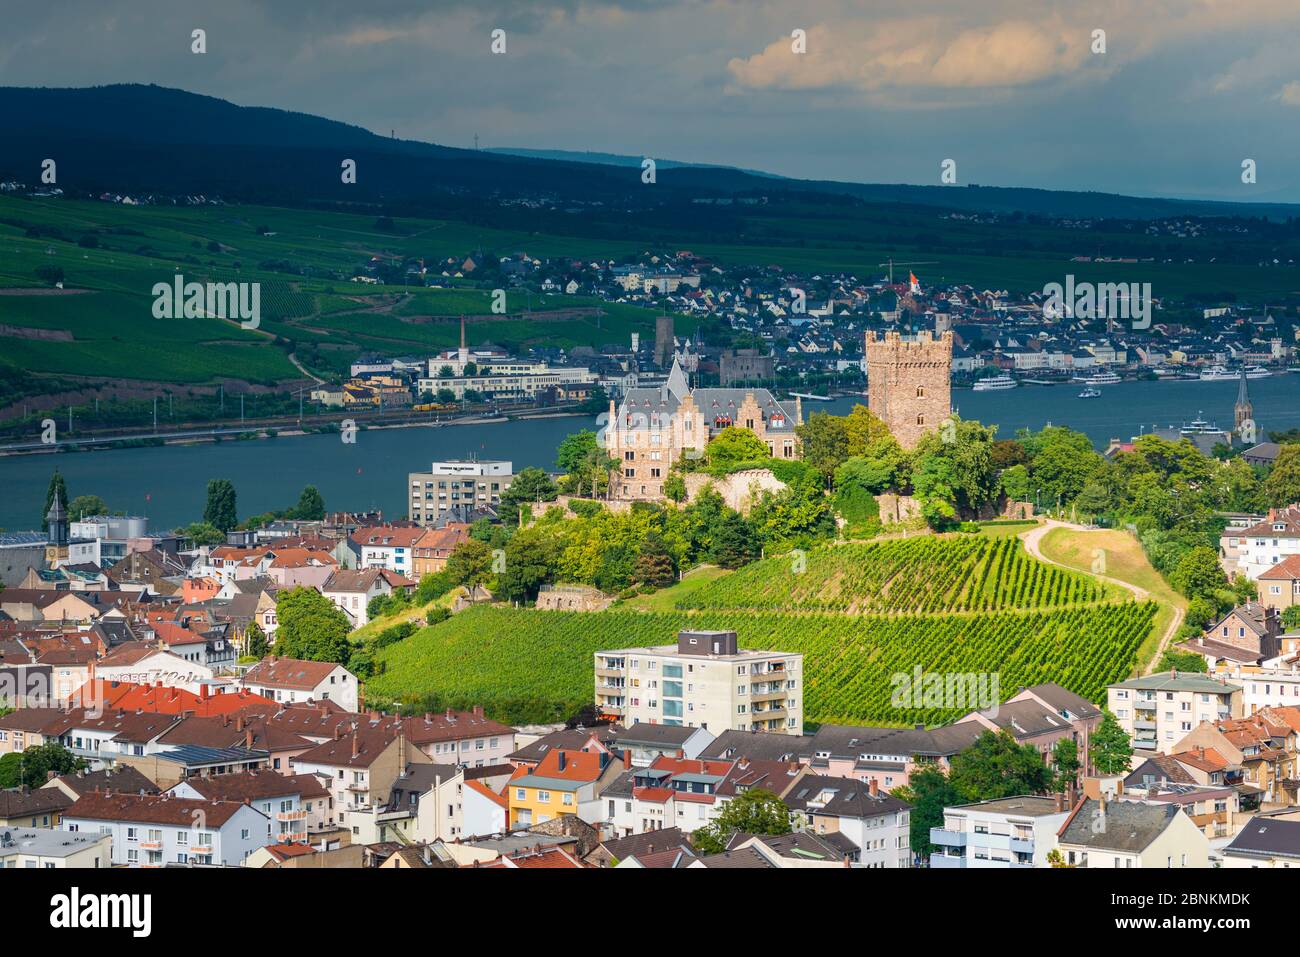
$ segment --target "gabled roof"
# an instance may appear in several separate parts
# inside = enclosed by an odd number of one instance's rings
[[[1127,853],[1140,853],[1168,828],[1176,816],[1183,813],[1178,805],[1170,803],[1156,804],[1122,800],[1109,801],[1102,807],[1101,803],[1086,797],[1078,805],[1058,833],[1059,843]],[[1104,826],[1098,826],[1098,821],[1104,821]]]
[[[1224,849],[1225,854],[1256,858],[1275,857],[1300,858],[1300,821],[1289,820],[1263,816],[1256,816],[1251,819]]]
[[[262,686],[304,691],[313,690],[333,672],[341,666],[333,662],[322,662],[270,656],[252,666],[244,675],[242,681],[246,685],[253,684]]]
[[[240,802],[283,798],[295,795],[302,796],[303,786],[310,787],[312,795],[322,796],[327,793],[314,775],[299,775],[288,777],[268,768],[223,774],[191,777],[182,782],[190,786],[207,800]]]
[[[43,788],[31,790],[25,788],[0,790],[0,818],[12,818],[61,812],[73,804],[74,800],[58,788]]]
[[[192,828],[197,820],[202,820],[205,827],[222,827],[237,813],[248,805],[231,801],[214,801],[178,798],[165,795],[142,795],[92,793],[83,796],[64,812],[64,818],[175,825]]]
[[[131,793],[138,794],[142,791],[149,794],[161,793],[154,782],[137,769],[128,765],[119,765],[114,767],[98,771],[81,771],[62,775],[54,780],[79,796],[97,791]],[[55,782],[51,782],[45,788],[52,788]]]

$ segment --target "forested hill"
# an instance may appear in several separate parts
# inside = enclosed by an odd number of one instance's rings
[[[64,190],[216,195],[251,202],[465,203],[485,199],[540,196],[618,204],[633,213],[652,205],[709,196],[766,195],[786,190],[852,196],[866,202],[1074,217],[1148,218],[1235,215],[1283,219],[1300,214],[1300,206],[1281,204],[1238,204],[1127,197],[1122,195],[995,187],[955,187],[848,183],[780,178],[723,166],[686,166],[663,156],[654,191],[641,184],[639,165],[611,161],[612,154],[592,154],[534,151],[535,155],[453,148],[377,135],[363,128],[311,115],[261,107],[239,106],[217,98],[151,85],[117,85],[74,89],[0,87],[0,116],[4,116],[5,134],[0,140],[0,179],[35,183],[42,159],[56,158],[60,185]],[[343,185],[339,166],[345,157],[358,161],[357,183]]]

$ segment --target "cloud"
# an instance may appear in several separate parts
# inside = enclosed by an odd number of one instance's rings
[[[808,30],[808,53],[796,56],[788,39],[776,41],[754,56],[732,59],[727,66],[736,86],[752,90],[771,89],[804,90],[840,88],[871,92],[897,87],[944,89],[969,89],[1022,86],[1078,71],[1089,58],[1090,31],[1014,19],[986,26],[955,29],[951,22],[937,16],[872,23],[870,27],[820,24]]]
[[[1285,105],[1292,106],[1300,106],[1300,81],[1292,81],[1281,88],[1277,93],[1275,97],[1278,101]]]

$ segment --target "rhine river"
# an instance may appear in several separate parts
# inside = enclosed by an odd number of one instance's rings
[[[47,483],[56,464],[64,475],[70,496],[95,493],[114,510],[149,517],[151,529],[168,529],[201,518],[209,478],[228,478],[235,484],[240,517],[292,506],[305,484],[318,486],[330,510],[382,509],[387,518],[404,515],[406,473],[425,469],[435,459],[471,457],[509,459],[517,469],[528,465],[554,469],[554,450],[564,436],[581,428],[598,428],[595,417],[561,417],[528,421],[361,431],[352,445],[342,443],[338,434],[277,437],[272,439],[0,458],[0,529],[14,531],[38,528]],[[1199,416],[1231,428],[1238,383],[1189,381],[1131,382],[1102,387],[1102,398],[1079,399],[1080,384],[1022,387],[1000,392],[953,391],[954,405],[963,418],[998,424],[1000,436],[1011,437],[1017,429],[1063,424],[1087,433],[1100,450],[1113,437],[1126,440],[1155,426],[1179,425]],[[1260,432],[1300,428],[1300,374],[1282,374],[1248,383]],[[829,403],[804,401],[805,416],[818,409],[844,414],[860,399],[842,398]]]

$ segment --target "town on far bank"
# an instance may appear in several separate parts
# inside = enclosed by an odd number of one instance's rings
[[[781,393],[770,351],[721,353],[715,385],[700,348],[662,322],[650,356],[634,341],[617,388],[526,362],[496,370],[493,350],[467,345],[402,368],[399,360],[369,359],[343,388],[344,407],[372,390],[468,401],[467,391],[550,389],[603,404],[601,431],[577,430],[556,448],[554,471],[497,459],[414,462],[401,481],[405,515],[350,509],[307,484],[296,503],[258,516],[239,511],[239,486],[255,476],[209,476],[204,512],[177,529],[157,530],[54,472],[32,531],[0,533],[0,866],[92,868],[1121,868],[1288,867],[1300,854],[1300,436],[1256,436],[1247,362],[1285,364],[1222,346],[1239,388],[1232,430],[1144,434],[1101,451],[1065,424],[998,439],[995,428],[953,415],[952,392],[966,318],[950,298],[941,318],[913,276],[898,294],[903,328],[852,330],[866,400],[844,416],[811,411],[812,393]],[[1259,324],[1215,315],[1253,346]],[[788,325],[802,337],[831,333],[812,320]],[[1137,350],[1125,332],[1105,341]]]

